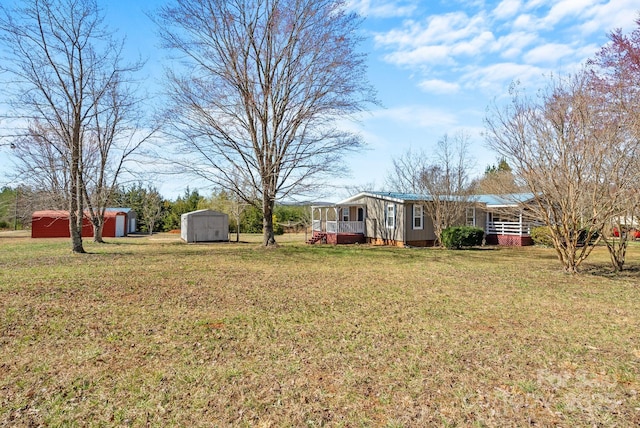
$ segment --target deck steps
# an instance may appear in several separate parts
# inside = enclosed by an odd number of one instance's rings
[[[307,243],[308,244],[312,245],[318,242],[326,243],[326,241],[327,233],[323,232],[319,233],[317,233],[310,239],[306,241]]]

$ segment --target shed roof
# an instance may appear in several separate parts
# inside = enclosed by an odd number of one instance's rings
[[[119,207],[110,207],[105,209],[106,212],[123,212],[127,214],[130,212],[135,211],[131,208]]]
[[[33,212],[32,217],[38,217],[59,218],[66,218],[70,215],[68,211],[60,210],[39,210],[41,211],[37,211]]]
[[[209,209],[202,209],[200,210],[192,211],[187,213],[181,214],[183,215],[194,216],[205,215],[226,216],[227,216],[227,214]]]
[[[69,211],[65,210],[39,210],[41,211],[36,211],[32,213],[32,218],[44,217],[51,218],[56,218],[60,219],[69,217]],[[123,211],[106,211],[104,215],[106,218],[115,217],[120,214],[127,214]],[[89,216],[87,212],[85,212],[85,216]]]

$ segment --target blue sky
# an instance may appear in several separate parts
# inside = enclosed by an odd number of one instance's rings
[[[607,42],[607,33],[615,28],[632,31],[640,9],[637,0],[505,0],[501,1],[459,0],[428,1],[410,0],[350,0],[349,6],[365,17],[361,30],[366,39],[361,48],[369,54],[369,78],[383,104],[345,126],[362,134],[369,148],[345,159],[351,170],[350,177],[335,180],[331,193],[338,199],[346,196],[345,186],[369,187],[373,190],[382,190],[393,159],[409,149],[430,151],[445,133],[452,135],[462,130],[469,134],[471,143],[469,158],[473,161],[475,174],[480,175],[487,165],[496,162],[496,155],[486,148],[481,135],[486,108],[495,99],[499,100],[505,96],[510,83],[517,78],[526,88],[535,89],[543,85],[546,76],[574,70]],[[165,54],[159,50],[154,27],[144,13],[164,3],[160,0],[140,2],[112,0],[104,3],[109,25],[127,37],[127,53],[148,59],[144,73],[152,90],[157,89]],[[156,183],[166,197],[173,198],[182,193],[191,180],[172,177]],[[0,164],[3,169],[10,169],[10,164],[5,159]],[[11,182],[0,174],[0,186]],[[0,156],[7,158],[8,148],[2,147]]]

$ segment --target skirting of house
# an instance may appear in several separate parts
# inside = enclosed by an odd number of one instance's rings
[[[489,245],[514,246],[526,246],[533,245],[533,239],[529,236],[503,235],[490,234],[486,236],[486,243]]]
[[[338,234],[332,233],[327,233],[326,238],[326,242],[329,244],[348,244],[365,243],[364,235],[360,234],[352,234],[342,233]]]
[[[436,244],[434,240],[419,240],[417,241],[407,241],[405,244],[410,247],[432,247]]]
[[[406,244],[402,241],[388,239],[366,237],[366,241],[368,244],[382,246],[382,245],[395,246],[403,247]]]

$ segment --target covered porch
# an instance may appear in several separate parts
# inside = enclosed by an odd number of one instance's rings
[[[522,210],[506,213],[503,210],[499,211],[487,211],[485,230],[487,244],[493,245],[516,246],[534,245],[531,236],[531,228],[541,225],[537,222],[533,221],[527,219]]]
[[[365,205],[357,204],[350,205],[334,205],[312,206],[311,212],[312,228],[312,236],[308,243],[313,244],[317,242],[335,244],[364,243],[365,239],[364,235],[365,231],[365,213],[366,209]]]

